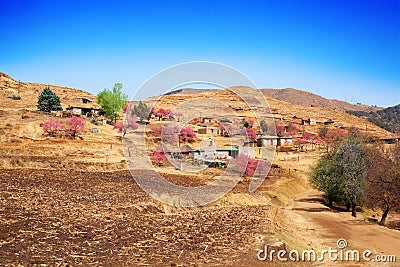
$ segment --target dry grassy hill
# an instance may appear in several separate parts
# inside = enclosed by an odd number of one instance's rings
[[[261,89],[264,94],[270,97],[275,99],[285,101],[294,104],[308,107],[315,106],[319,106],[341,111],[353,110],[354,111],[374,111],[382,109],[378,107],[361,104],[353,104],[343,101],[335,99],[327,99],[315,94],[305,91],[295,89],[291,88],[285,88],[283,89]]]
[[[59,96],[61,100],[62,104],[64,108],[73,102],[74,97],[85,97],[95,101],[96,97],[93,95],[83,90],[68,87],[53,85],[36,83],[26,82],[20,82],[15,80],[6,74],[0,72],[0,109],[5,110],[17,110],[22,109],[33,110],[37,110],[36,106],[38,97],[42,90],[47,86]],[[22,100],[13,100],[11,95],[20,95]]]
[[[318,125],[330,119],[335,123],[330,127],[336,127],[340,126],[347,127],[355,127],[360,129],[360,131],[378,138],[388,137],[392,137],[393,134],[365,120],[338,110],[334,110],[323,106],[306,106],[294,104],[279,100],[266,96],[268,102],[272,109],[273,116],[276,118],[276,125],[284,125],[290,122],[297,123],[303,118],[316,118]],[[236,112],[237,116],[252,116],[252,112],[247,108],[245,103],[236,95],[231,90],[210,90],[206,92],[200,91],[194,96],[192,92],[188,94],[175,94],[165,95],[161,97],[153,97],[146,100],[150,103],[157,102],[156,107],[173,108],[186,102],[191,103],[187,109],[187,117],[192,118],[197,116],[214,115],[207,112],[207,107],[212,99],[217,100],[225,104],[225,108],[219,109],[219,116],[223,116],[232,112],[232,108],[242,107],[244,109]],[[320,126],[317,125],[313,126],[305,126],[307,131],[317,133]],[[199,99],[193,104],[194,99]]]
[[[363,104],[352,104],[341,100],[333,99],[328,99],[312,93],[306,91],[290,88],[286,88],[282,89],[260,89],[263,94],[271,98],[302,106],[308,107],[315,106],[327,107],[334,110],[343,111],[363,111],[367,112],[372,111],[382,110],[382,107],[371,106]],[[206,92],[211,90],[204,89],[182,88],[166,94],[168,95],[175,94],[198,94]]]
[[[42,114],[38,112],[36,107],[38,96],[47,84],[42,84],[16,81],[4,73],[0,73],[0,140],[2,144],[0,151],[0,167],[6,168],[64,169],[85,170],[113,170],[126,168],[122,152],[120,134],[109,125],[93,125],[88,118],[85,123],[87,132],[81,139],[56,138],[44,135],[40,124],[47,120],[55,120],[65,124],[66,118],[55,117],[49,114]],[[64,108],[73,103],[74,97],[85,97],[95,101],[96,97],[85,91],[68,87],[49,85],[52,90],[59,96]],[[20,95],[22,100],[15,100],[9,97],[13,95]],[[99,129],[98,134],[90,131],[95,127]]]

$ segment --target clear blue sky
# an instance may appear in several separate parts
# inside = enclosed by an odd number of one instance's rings
[[[136,1],[36,1],[0,0],[1,39],[0,44],[0,70],[19,80],[70,86],[84,89],[95,94],[105,88],[111,88],[115,82],[122,82],[125,90],[131,96],[147,78],[166,67],[188,61],[215,61],[229,65],[240,70],[254,80],[259,87],[278,88],[291,87],[310,91],[326,97],[383,106],[400,104],[400,1],[354,1],[350,0],[304,1]]]

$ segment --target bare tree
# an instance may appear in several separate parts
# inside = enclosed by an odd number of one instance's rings
[[[389,211],[400,211],[400,142],[395,145],[377,145],[368,149],[368,166],[365,173],[364,196],[364,200],[367,206],[372,208],[375,207],[382,209],[383,213],[380,222],[381,226],[385,224]]]

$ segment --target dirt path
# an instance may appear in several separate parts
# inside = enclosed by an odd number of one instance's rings
[[[296,218],[295,222],[305,229],[313,229],[310,242],[314,243],[320,248],[327,249],[330,247],[337,249],[337,240],[343,238],[347,241],[348,246],[344,250],[351,250],[355,249],[359,250],[361,255],[364,250],[371,250],[373,253],[369,258],[373,261],[376,255],[395,255],[398,263],[385,263],[379,262],[370,263],[363,261],[357,263],[353,263],[353,266],[362,266],[366,265],[377,266],[400,266],[400,231],[395,230],[365,222],[362,218],[352,218],[349,212],[339,212],[333,211],[323,205],[322,200],[321,193],[315,190],[309,190],[297,196],[286,210],[288,215]],[[347,261],[345,265],[350,265]]]

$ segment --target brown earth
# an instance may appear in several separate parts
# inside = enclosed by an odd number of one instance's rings
[[[290,216],[300,215],[297,222],[304,225],[313,232],[313,242],[317,243],[319,247],[326,249],[331,248],[338,249],[336,244],[337,240],[344,238],[348,245],[344,250],[359,250],[361,255],[364,250],[371,250],[373,254],[370,256],[371,262],[367,262],[360,257],[362,261],[348,263],[348,265],[355,266],[367,265],[370,266],[398,266],[397,262],[375,262],[375,255],[395,255],[398,262],[400,251],[400,231],[367,222],[362,214],[358,214],[358,218],[351,217],[349,212],[340,212],[334,211],[326,207],[323,203],[323,195],[318,191],[313,189],[302,193],[295,197],[287,211]],[[338,261],[337,264],[340,265],[344,263]],[[392,216],[397,217],[396,213]]]
[[[235,201],[235,195],[242,194],[239,189],[229,195],[221,202],[209,206],[184,210],[166,210],[162,204],[155,202],[138,187],[129,172],[95,172],[55,171],[31,169],[21,169],[7,170],[1,169],[0,174],[0,209],[2,214],[0,224],[0,265],[53,265],[62,266],[73,265],[142,266],[146,265],[159,266],[169,266],[173,264],[198,265],[236,265],[245,259],[254,262],[256,256],[254,252],[256,241],[271,242],[267,237],[272,234],[273,226],[268,218],[271,211],[269,203],[253,204]],[[148,174],[142,171],[141,176]]]

